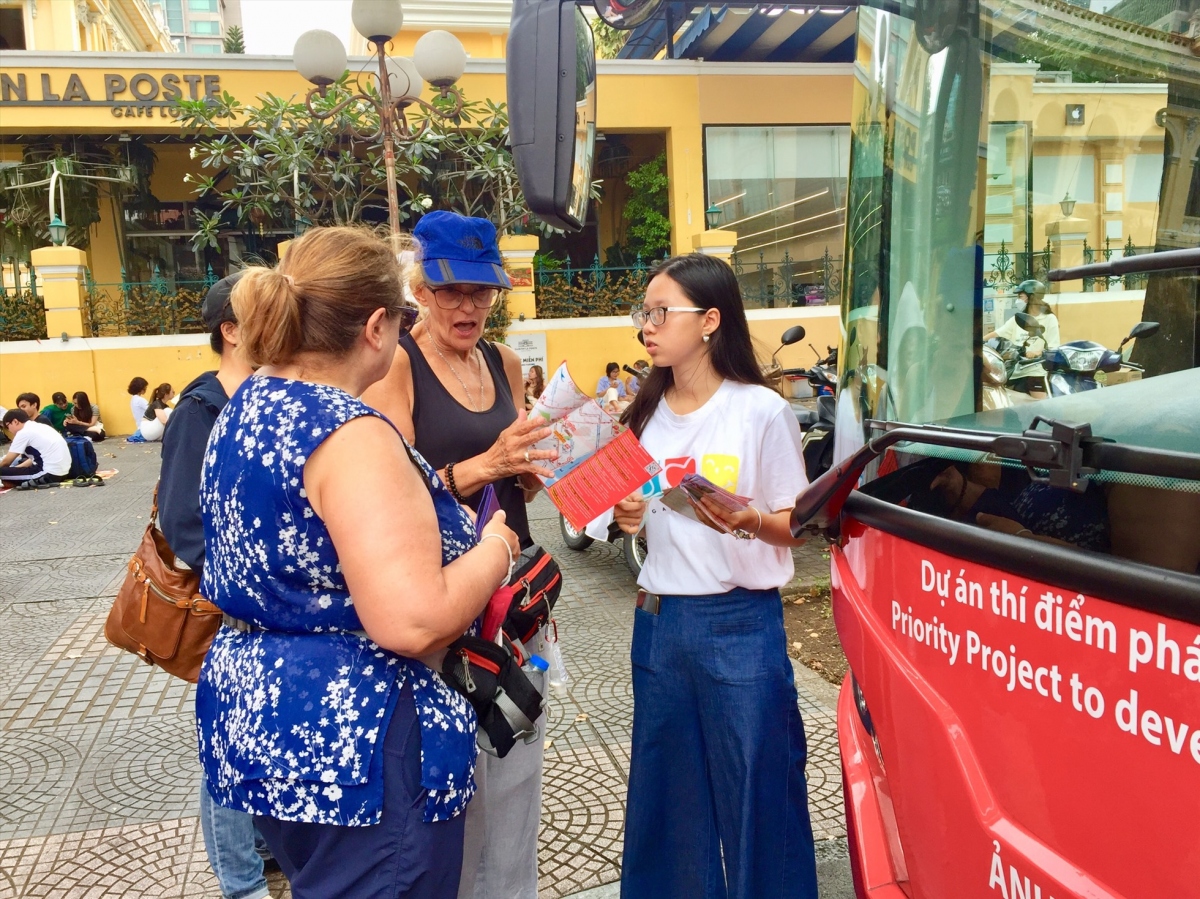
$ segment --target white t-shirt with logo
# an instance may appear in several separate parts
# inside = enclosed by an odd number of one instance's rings
[[[640,437],[644,447],[664,468],[643,490],[643,495],[656,497],[694,471],[727,490],[751,498],[753,506],[763,513],[791,508],[797,495],[807,487],[799,426],[788,402],[768,388],[725,381],[710,400],[693,413],[677,416],[663,399]],[[721,534],[664,506],[658,498],[653,498],[646,511],[647,558],[638,581],[641,587],[653,593],[676,595],[705,595],[725,593],[735,588],[770,589],[781,587],[793,577],[794,567],[790,550],[756,540],[748,541]]]
[[[25,455],[28,448],[35,449],[42,460],[43,471],[56,476],[66,475],[70,471],[71,465],[70,451],[64,438],[51,426],[34,421],[27,421],[13,437],[9,451]]]

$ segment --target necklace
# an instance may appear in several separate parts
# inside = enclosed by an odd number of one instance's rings
[[[476,413],[480,413],[484,397],[484,391],[482,363],[476,356],[477,350],[473,348],[472,357],[476,359],[479,379],[479,403],[474,400],[465,382],[437,345],[432,333],[429,333],[429,342],[437,354],[446,365],[459,383]]]

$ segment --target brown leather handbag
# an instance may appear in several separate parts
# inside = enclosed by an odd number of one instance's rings
[[[198,680],[201,665],[222,619],[219,608],[199,594],[200,572],[176,568],[175,556],[157,525],[157,490],[156,486],[151,518],[140,545],[128,565],[128,571],[106,621],[104,632],[108,641],[175,676],[194,683]]]

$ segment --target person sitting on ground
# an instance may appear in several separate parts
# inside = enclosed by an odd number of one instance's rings
[[[66,480],[71,469],[71,456],[65,438],[50,426],[30,419],[24,411],[15,408],[5,413],[2,419],[3,427],[10,433],[12,440],[9,450],[0,460],[0,482],[25,488],[48,486]]]
[[[620,379],[620,366],[615,362],[607,363],[605,376],[599,379],[595,393],[596,398],[602,401],[609,389],[616,389],[618,399],[626,399],[626,389],[624,384]]]
[[[212,350],[219,358],[219,370],[204,372],[183,389],[162,439],[162,462],[158,491],[159,521],[163,535],[178,560],[195,570],[201,570],[204,562],[204,537],[200,501],[200,482],[207,441],[220,412],[252,371],[237,350],[241,338],[231,302],[232,288],[243,273],[238,272],[219,281],[207,292],[200,314],[207,329]],[[206,777],[202,774],[198,800],[201,830],[207,855],[224,899],[264,899],[270,894],[264,872],[264,861],[269,855],[265,841],[256,829],[252,814],[222,807],[213,800]]]
[[[140,376],[132,379],[126,391],[131,395],[130,406],[135,433],[139,428],[149,404],[145,396],[148,385],[148,380]]]
[[[95,442],[104,441],[106,434],[100,419],[99,405],[90,402],[87,392],[79,391],[73,395],[73,411],[64,421],[64,432],[75,435],[88,437]]]
[[[49,419],[48,423],[61,434],[64,430],[65,419],[74,411],[73,404],[69,403],[64,392],[55,392],[52,396],[52,403],[41,409],[39,417],[44,416]]]
[[[144,442],[155,442],[161,440],[173,408],[167,403],[176,395],[170,383],[163,383],[154,389],[151,401],[146,410],[139,428],[138,435]]]
[[[627,393],[631,398],[636,396],[640,388],[641,383],[649,373],[649,363],[645,360],[639,359],[634,363],[633,368],[638,374],[630,374],[627,380]]]
[[[26,413],[31,421],[37,421],[43,424],[52,426],[52,421],[49,415],[43,415],[41,411],[41,405],[40,398],[36,393],[26,392],[17,396],[16,401],[16,407]]]
[[[524,403],[526,411],[531,410],[541,396],[545,389],[545,378],[542,366],[535,364],[530,367],[524,383]]]

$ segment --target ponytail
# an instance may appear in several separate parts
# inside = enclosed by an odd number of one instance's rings
[[[290,279],[277,268],[250,267],[234,287],[231,300],[235,316],[239,324],[239,342],[246,361],[253,367],[281,364],[294,356],[303,344],[301,300]]]
[[[341,357],[351,350],[370,317],[381,307],[391,317],[398,316],[404,303],[402,270],[389,244],[364,227],[331,227],[311,229],[292,243],[284,260],[274,268],[249,267],[232,290],[231,301],[239,327],[240,349],[252,367],[285,365],[300,353],[315,353]]]

